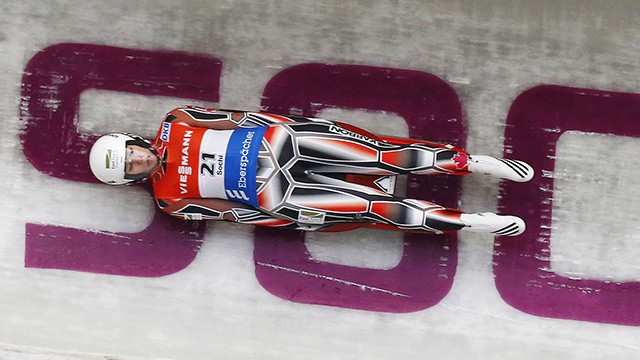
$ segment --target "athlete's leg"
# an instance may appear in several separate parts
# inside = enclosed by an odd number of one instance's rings
[[[417,140],[386,137],[378,137],[351,125],[336,126],[338,125],[301,123],[284,125],[279,129],[271,129],[266,133],[270,143],[287,144],[277,149],[279,153],[287,153],[286,159],[296,158],[296,166],[291,168],[292,173],[306,172],[323,173],[350,173],[383,175],[388,174],[419,174],[423,175],[440,174],[462,175],[472,172],[478,172],[517,181],[529,181],[533,175],[533,169],[525,163],[520,161],[496,159],[488,156],[470,155],[464,150],[447,145]]]
[[[456,156],[469,157],[466,153],[447,147],[424,143],[391,144],[350,132],[345,135],[343,130],[322,124],[296,124],[270,127],[265,134],[260,154],[257,180],[258,184],[258,200],[261,210],[318,229],[335,224],[350,223],[382,223],[406,230],[423,230],[437,233],[462,229],[499,233],[503,235],[517,235],[524,231],[524,222],[516,217],[491,214],[466,214],[425,201],[399,198],[369,187],[350,183],[324,175],[319,173],[401,174],[408,173],[459,173],[466,170],[448,170],[442,163],[453,162]],[[439,157],[438,153],[448,155]]]
[[[396,174],[467,174],[468,155],[463,151],[452,147],[434,143],[411,141],[395,144],[358,132],[352,131],[336,125],[311,123],[295,123],[270,128],[265,135],[268,142],[277,153],[288,153],[287,159],[295,158],[296,166],[291,168],[292,173],[308,172],[321,173],[348,173],[377,175]]]
[[[525,162],[519,160],[505,159],[500,159],[484,155],[471,155],[462,149],[450,147],[451,146],[415,140],[389,137],[383,137],[383,139],[391,143],[400,144],[423,144],[433,147],[444,147],[450,151],[443,151],[439,153],[440,159],[437,168],[444,168],[457,174],[480,173],[499,178],[506,179],[518,182],[526,182],[532,179],[534,172],[533,168]],[[460,168],[464,168],[465,172],[455,171]]]
[[[517,235],[524,231],[524,223],[518,218],[510,216],[500,216],[493,214],[465,214],[457,210],[449,209],[427,201],[394,197],[381,191],[364,186],[350,183],[320,174],[306,174],[293,177],[291,183],[287,180],[288,176],[272,177],[275,182],[268,181],[259,199],[261,209],[276,216],[289,219],[318,230],[331,225],[349,223],[378,223],[390,225],[402,230],[414,230],[441,233],[464,229],[475,231],[498,233],[502,235]],[[282,181],[286,181],[288,186],[285,192],[279,190],[282,186]],[[270,198],[274,195],[280,197],[276,199]]]

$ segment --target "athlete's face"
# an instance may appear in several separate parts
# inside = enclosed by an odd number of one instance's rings
[[[125,160],[125,172],[130,175],[149,174],[155,170],[160,165],[160,159],[148,149],[135,145],[128,145]]]

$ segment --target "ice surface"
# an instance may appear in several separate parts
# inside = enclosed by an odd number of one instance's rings
[[[637,260],[640,256],[640,213],[633,210],[640,201],[640,190],[637,186],[638,169],[640,168],[640,159],[636,156],[640,149],[640,139],[619,136],[576,132],[567,132],[562,135],[557,145],[557,159],[554,173],[553,226],[551,240],[551,254],[553,270],[565,276],[623,282],[640,280],[640,265]]]
[[[501,156],[505,118],[516,95],[537,84],[556,84],[636,93],[640,87],[640,5],[635,1],[600,2],[571,0],[562,2],[456,1],[333,1],[257,2],[253,0],[197,1],[94,1],[62,0],[54,2],[6,0],[0,3],[0,75],[0,106],[3,122],[0,143],[4,201],[0,216],[0,359],[63,359],[67,358],[278,359],[295,358],[318,359],[421,359],[428,357],[451,359],[628,359],[640,356],[640,329],[636,327],[542,318],[528,315],[509,306],[496,291],[492,272],[493,238],[477,234],[461,234],[458,246],[458,266],[452,290],[438,305],[423,311],[398,315],[301,304],[274,297],[262,288],[254,275],[252,228],[230,224],[209,225],[199,256],[186,270],[167,277],[153,279],[24,268],[25,222],[128,232],[143,228],[150,222],[152,202],[144,191],[68,182],[41,174],[28,163],[18,141],[21,80],[26,63],[43,48],[61,42],[88,43],[151,50],[172,50],[213,55],[223,60],[219,105],[229,108],[258,109],[265,84],[279,71],[302,62],[359,64],[426,71],[447,80],[461,99],[469,133],[467,148],[473,153]],[[554,216],[563,225],[553,228],[552,255],[554,271],[593,279],[638,279],[635,213],[640,209],[634,188],[636,140],[568,133],[560,140]],[[83,131],[128,130],[151,136],[165,111],[185,103],[184,99],[148,98],[100,91],[82,94],[79,125]],[[333,239],[310,237],[306,245],[314,257],[337,263],[387,269],[398,262],[400,241],[386,233],[365,233]],[[465,178],[461,206],[468,211],[495,211],[499,182],[484,177]],[[326,111],[325,117],[344,117],[375,132],[395,131],[397,120],[388,121],[392,128],[357,122],[362,114]],[[628,165],[608,175],[594,158],[612,165],[612,159],[624,158]],[[590,193],[603,207],[589,207],[584,194]],[[375,119],[390,119],[395,114],[372,114]],[[588,230],[592,236],[587,244],[580,233]],[[591,154],[580,160],[577,150]],[[595,221],[608,214],[608,221]]]

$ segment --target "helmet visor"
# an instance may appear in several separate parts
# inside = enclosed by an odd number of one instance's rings
[[[153,151],[147,147],[143,147],[137,144],[127,142],[125,154],[125,179],[138,181],[143,179],[151,174],[159,166],[160,160],[155,151]]]

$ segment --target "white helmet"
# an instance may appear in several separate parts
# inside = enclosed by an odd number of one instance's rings
[[[128,145],[137,145],[148,149],[157,154],[156,149],[146,140],[136,135],[125,133],[111,133],[101,137],[95,142],[90,151],[89,160],[91,170],[96,178],[107,184],[113,185],[130,184],[139,182],[145,179],[149,174],[140,174],[130,175],[125,173],[125,156]]]

